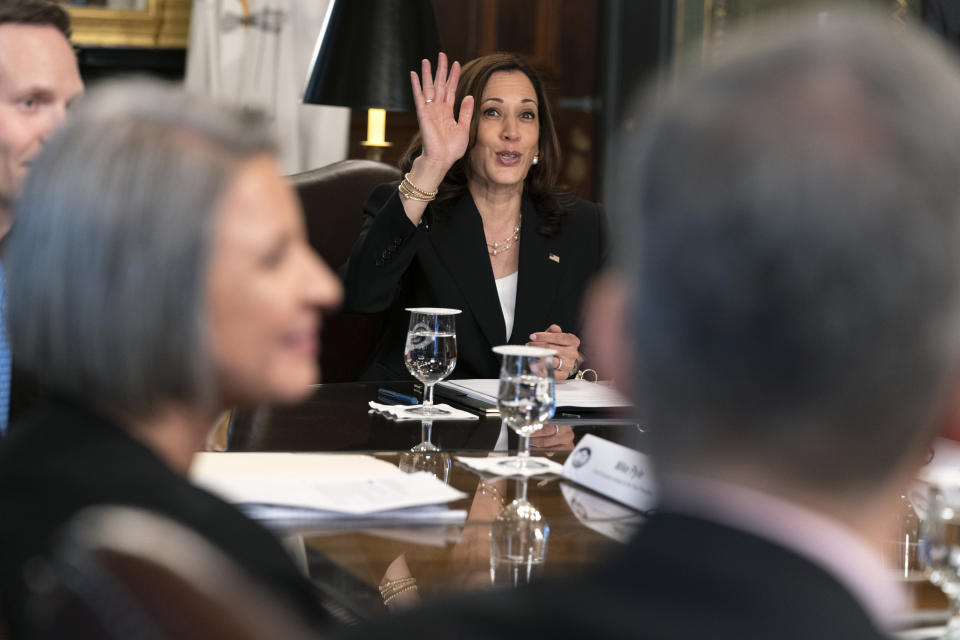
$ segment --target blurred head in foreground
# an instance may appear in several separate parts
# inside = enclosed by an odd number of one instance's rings
[[[728,42],[725,59],[680,81],[668,94],[647,102],[632,115],[643,126],[623,139],[615,206],[630,232],[621,234],[633,255],[623,261],[631,277],[628,334],[634,336],[636,387],[659,470],[723,478],[779,494],[857,505],[912,474],[956,402],[960,293],[960,69],[940,46],[911,26],[898,28],[873,14],[803,14],[744,33]]]
[[[9,327],[18,362],[60,393],[127,416],[144,417],[177,405],[209,413],[228,405],[294,401],[304,396],[317,376],[316,354],[321,308],[337,305],[341,294],[338,280],[308,245],[296,195],[278,173],[273,146],[261,115],[217,106],[165,84],[142,81],[104,86],[91,94],[35,161],[17,207],[18,223],[7,250]]]

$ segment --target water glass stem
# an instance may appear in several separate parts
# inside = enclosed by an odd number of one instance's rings
[[[518,502],[527,502],[527,477],[523,477],[517,480],[517,485],[516,498]]]
[[[530,443],[529,436],[520,435],[519,438],[519,444],[517,458],[517,465],[520,470],[526,469],[530,454]]]
[[[423,406],[429,406],[433,405],[433,392],[434,384],[430,384],[424,383],[424,397]]]

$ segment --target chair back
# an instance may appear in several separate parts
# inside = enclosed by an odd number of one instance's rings
[[[401,173],[396,167],[368,160],[345,160],[316,169],[290,176],[290,181],[297,191],[303,207],[309,241],[314,248],[332,268],[338,269],[346,262],[361,230],[363,205],[376,185],[400,179]],[[348,382],[357,380],[373,354],[384,314],[362,314],[342,311],[325,316],[321,344],[320,362],[322,382]]]
[[[316,637],[300,616],[254,582],[245,570],[199,535],[173,521],[153,513],[129,507],[95,507],[80,513],[71,523],[63,543],[49,561],[43,590],[32,595],[28,610],[32,616],[30,625],[41,639],[70,638],[221,640],[265,640],[269,638],[311,639]]]

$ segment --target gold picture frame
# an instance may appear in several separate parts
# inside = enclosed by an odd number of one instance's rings
[[[73,34],[71,40],[77,45],[156,47],[186,47],[187,43],[192,0],[145,0],[145,9],[115,9],[81,6],[64,5],[71,17]]]
[[[724,36],[728,28],[738,22],[755,18],[766,12],[805,5],[822,6],[822,0],[676,0],[674,31],[675,50],[679,53],[674,58],[675,72],[691,64],[695,66],[700,60],[709,59],[723,47]],[[890,12],[892,19],[902,22],[913,17],[919,19],[922,7],[922,0],[872,0],[875,5]]]

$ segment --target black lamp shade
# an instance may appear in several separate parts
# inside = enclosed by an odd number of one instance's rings
[[[430,0],[331,0],[331,6],[316,48],[310,76],[303,99],[303,103],[345,106],[359,109],[380,108],[392,111],[409,111],[414,109],[408,72],[415,70],[419,72],[421,59],[430,59],[434,67],[441,48],[434,11]]]

